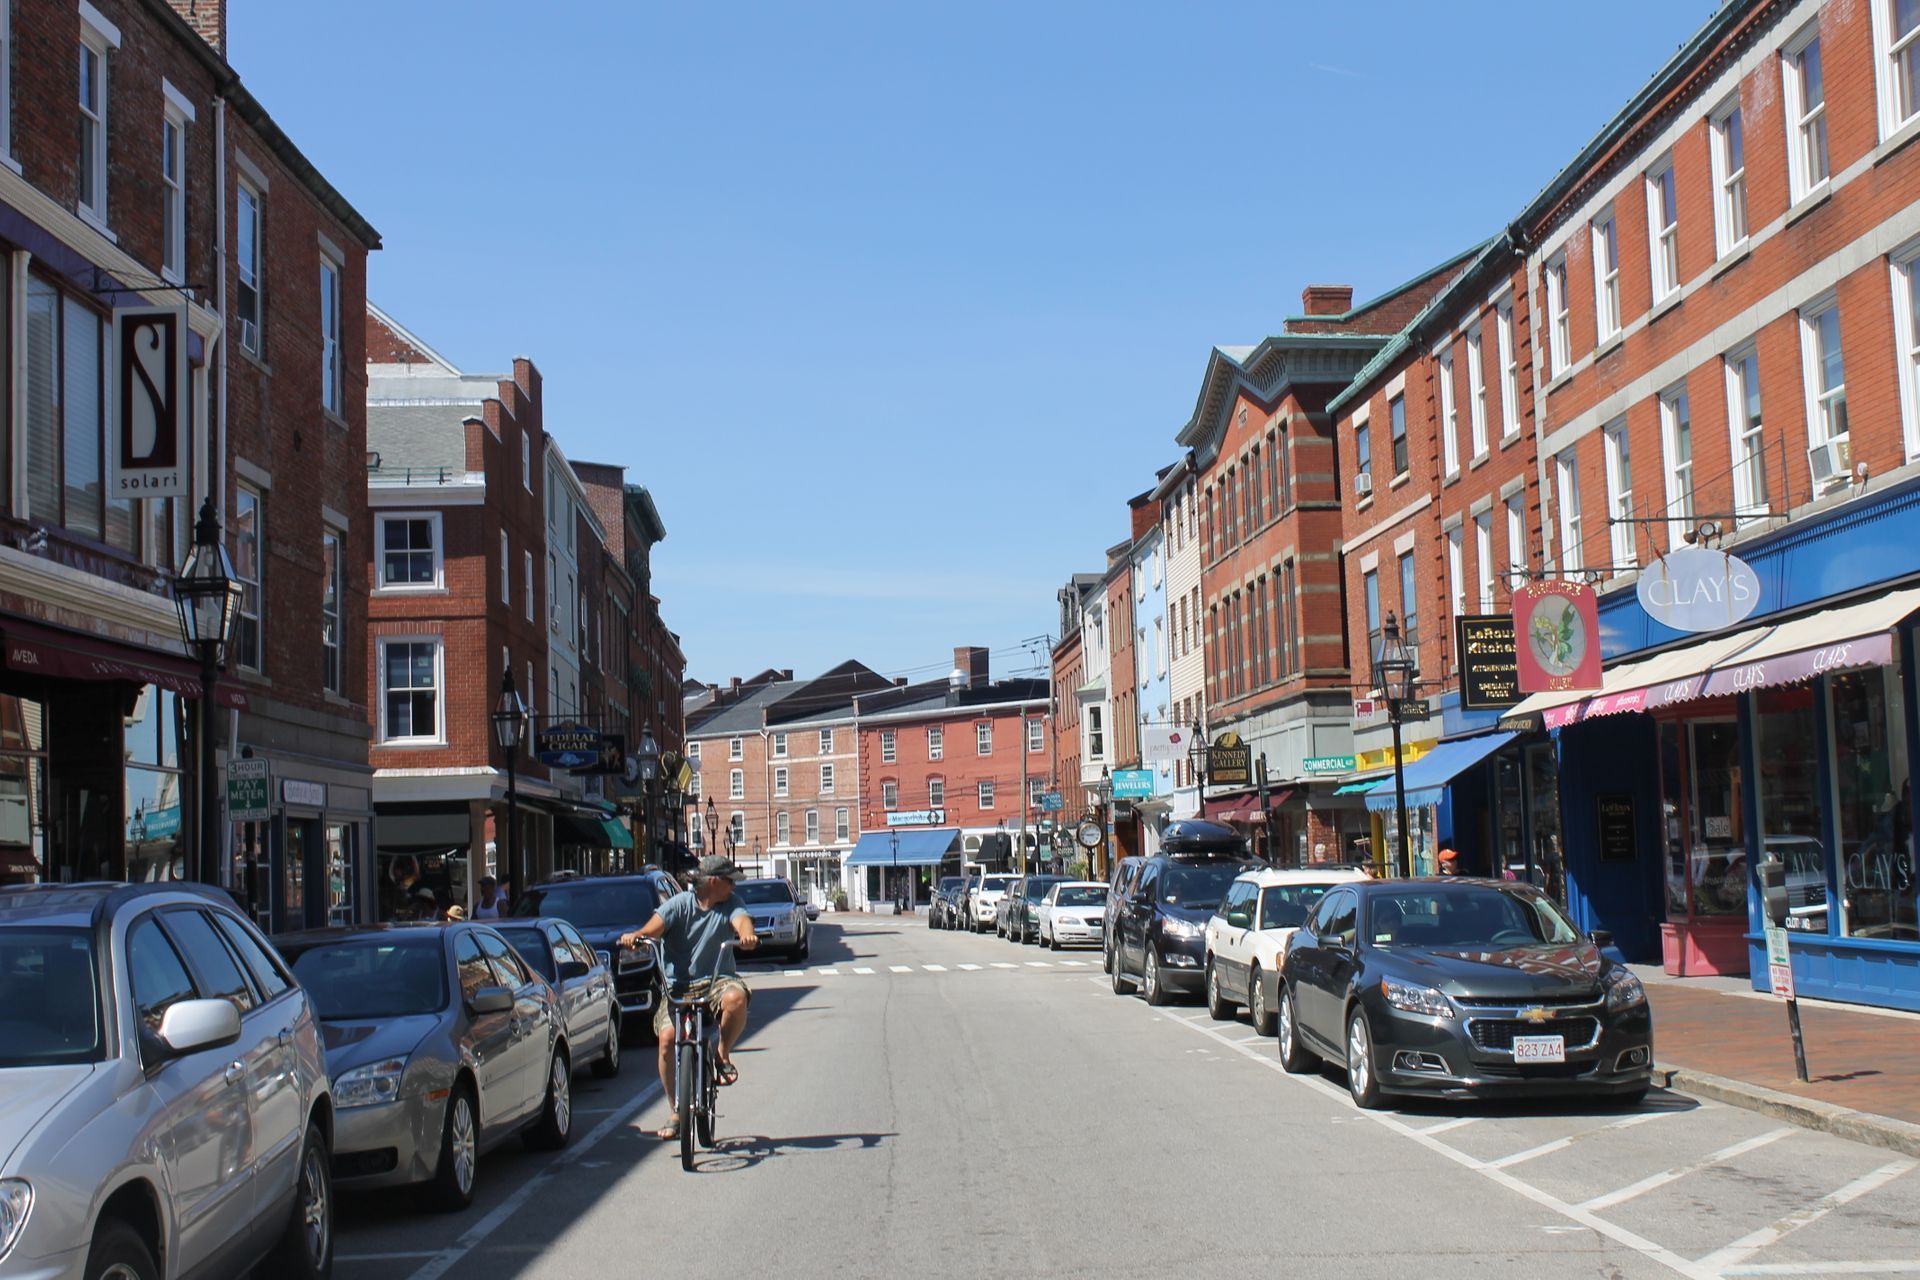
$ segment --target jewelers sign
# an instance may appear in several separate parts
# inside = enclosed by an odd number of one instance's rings
[[[1516,640],[1518,685],[1521,693],[1600,689],[1602,682],[1596,599],[1590,587],[1572,581],[1541,581],[1524,584],[1513,591],[1513,621]]]
[[[1692,633],[1715,631],[1742,621],[1759,606],[1761,594],[1761,583],[1751,567],[1729,553],[1698,547],[1679,547],[1644,568],[1635,586],[1639,601],[1650,617],[1675,630]]]
[[[1463,709],[1504,709],[1520,701],[1517,652],[1513,618],[1506,616],[1467,616],[1456,619],[1456,644],[1461,674],[1461,705]]]
[[[187,359],[187,320],[185,307],[125,307],[113,312],[113,353],[109,394],[109,488],[118,499],[165,498],[185,495],[185,446],[190,434]]]

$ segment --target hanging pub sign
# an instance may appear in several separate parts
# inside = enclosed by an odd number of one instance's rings
[[[596,730],[574,723],[561,723],[539,731],[535,740],[535,756],[543,763],[556,768],[585,769],[596,764],[600,758],[600,740],[602,735]]]
[[[597,733],[596,758],[587,765],[573,768],[572,772],[578,775],[602,775],[623,778],[627,772],[628,758],[626,754],[624,734]],[[638,768],[636,759],[633,772],[638,775]]]
[[[1602,681],[1596,598],[1591,588],[1582,583],[1562,580],[1529,582],[1513,591],[1513,622],[1516,639],[1518,685],[1521,693],[1600,689]]]
[[[1716,631],[1736,624],[1754,612],[1760,603],[1761,585],[1758,576],[1746,563],[1729,553],[1706,548],[1681,546],[1652,562],[1641,573],[1635,589],[1643,609],[1657,621],[1674,630],[1693,633]]]
[[[187,493],[185,465],[190,430],[186,308],[182,306],[166,307],[143,306],[117,308],[113,313],[112,353],[109,394],[109,491],[119,499],[182,497]]]
[[[1514,621],[1510,616],[1462,616],[1456,619],[1456,646],[1461,676],[1461,708],[1466,709],[1504,709],[1520,701]]]
[[[1206,781],[1209,786],[1246,787],[1252,785],[1251,748],[1241,743],[1238,733],[1228,730],[1216,739],[1208,755]]]

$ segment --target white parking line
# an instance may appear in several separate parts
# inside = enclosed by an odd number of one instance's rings
[[[1730,1269],[1721,1274],[1729,1277],[1868,1275],[1905,1275],[1920,1274],[1920,1261],[1878,1260],[1829,1263],[1796,1263],[1762,1264]]]
[[[1051,962],[1041,961],[1031,961],[1026,963],[1027,967],[1052,967]]]
[[[979,971],[983,966],[971,963],[963,963],[957,966],[961,971]]]
[[[827,967],[816,969],[816,973],[821,976],[839,976],[839,971],[837,968]]]
[[[1068,959],[1060,962],[1063,966],[1070,967],[1085,967],[1089,962],[1085,961]]]
[[[1817,1220],[1833,1210],[1877,1189],[1920,1165],[1920,1160],[1905,1158],[1890,1162],[1858,1178],[1817,1201],[1765,1227],[1760,1228],[1699,1260],[1699,1266],[1713,1274],[1719,1274],[1745,1261],[1755,1253],[1770,1246],[1788,1234]]]
[[[1007,962],[993,962],[992,967],[996,969],[1010,970],[1018,967],[1017,965]]]
[[[1790,1127],[1782,1127],[1718,1150],[1689,1163],[1649,1176],[1627,1186],[1582,1202],[1579,1207],[1590,1212],[1598,1212],[1712,1166],[1731,1160],[1779,1140],[1796,1131]]]
[[[926,964],[921,967],[928,972],[946,972],[946,966],[935,964]]]
[[[784,971],[784,976],[793,977],[800,977],[805,975],[805,969],[789,969]]]
[[[1570,1147],[1574,1141],[1598,1134],[1624,1129],[1654,1120],[1681,1113],[1676,1111],[1655,1111],[1641,1113],[1576,1134],[1570,1135],[1503,1157],[1487,1162],[1489,1168],[1505,1168]]]
[[[870,967],[856,967],[851,971],[856,975],[865,975],[869,976],[874,974],[875,970]]]
[[[1456,1129],[1478,1122],[1482,1117],[1476,1116],[1463,1116],[1418,1130],[1423,1134],[1432,1135]]]
[[[1256,1034],[1239,1039],[1235,1043],[1243,1045],[1259,1043],[1269,1038],[1260,1035]]]
[[[913,972],[912,967],[905,965],[889,965],[890,972],[897,973],[909,973]]]

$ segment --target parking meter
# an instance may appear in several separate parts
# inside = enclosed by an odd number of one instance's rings
[[[1763,898],[1763,905],[1767,920],[1776,927],[1785,927],[1790,913],[1785,877],[1785,865],[1776,855],[1770,854],[1757,867]]]

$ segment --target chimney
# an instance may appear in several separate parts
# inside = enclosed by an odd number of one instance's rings
[[[1305,314],[1312,316],[1339,315],[1351,310],[1353,294],[1352,285],[1310,285],[1303,290],[1302,299]]]
[[[779,673],[779,678],[783,681],[791,681],[795,678],[793,669],[781,669]]]
[[[907,677],[895,677],[893,683],[895,687],[906,687],[909,683]]]
[[[709,699],[709,705],[717,703],[721,694],[720,685],[709,683],[706,687]]]
[[[963,646],[954,648],[954,670],[956,687],[972,687],[985,685],[988,681],[989,663],[989,650],[975,646]]]
[[[225,59],[227,51],[227,31],[226,0],[169,0],[171,6],[186,23],[217,53]]]
[[[736,676],[730,678],[730,683],[729,690],[731,694],[737,697],[741,691],[742,681],[740,677]]]

